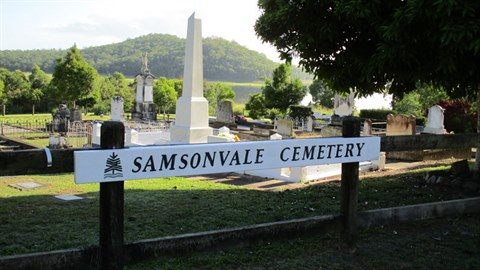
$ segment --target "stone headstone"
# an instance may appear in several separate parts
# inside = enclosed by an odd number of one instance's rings
[[[82,121],[82,115],[81,110],[77,108],[73,108],[70,112],[70,121],[74,122],[75,121]]]
[[[330,125],[323,127],[320,132],[321,137],[335,137],[342,136],[342,126],[336,125]]]
[[[277,133],[283,136],[293,137],[294,136],[293,121],[290,119],[278,119],[277,124]]]
[[[216,110],[216,121],[224,123],[234,123],[234,117],[233,110],[232,101],[228,100],[223,100],[219,102],[218,102]]]
[[[214,131],[209,127],[208,102],[203,95],[203,56],[202,41],[201,20],[196,18],[193,13],[188,20],[187,35],[185,53],[184,75],[182,96],[177,100],[176,109],[176,117],[175,124],[171,129],[171,143],[206,143],[209,137]]]
[[[372,135],[372,121],[370,119],[366,119],[364,122],[363,131],[363,135],[368,136]]]
[[[337,115],[342,117],[345,116],[349,116],[353,114],[354,100],[354,94],[352,91],[347,97],[343,97],[337,94],[334,98],[334,115]]]
[[[310,132],[312,132],[314,127],[314,120],[312,116],[308,116],[310,117],[307,117],[305,122],[306,128],[305,126],[305,131]]]
[[[116,96],[112,98],[111,103],[111,120],[114,121],[123,121],[124,109],[124,103],[122,98],[118,96]]]
[[[415,135],[416,133],[416,127],[415,116],[397,115],[388,114],[387,117],[386,134],[387,136],[404,135]]]
[[[446,134],[447,132],[445,128],[444,127],[444,110],[441,106],[437,105],[433,105],[435,106],[430,107],[428,113],[428,115],[427,126],[424,128],[423,133],[440,134]]]

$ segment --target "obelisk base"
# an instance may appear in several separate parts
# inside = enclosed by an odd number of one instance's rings
[[[182,96],[177,101],[176,116],[175,125],[171,128],[170,133],[171,143],[207,143],[208,136],[213,134],[213,130],[209,127],[208,118],[208,101],[203,97],[186,97]]]

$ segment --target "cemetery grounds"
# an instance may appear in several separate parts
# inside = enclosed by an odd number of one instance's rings
[[[420,221],[361,230],[356,254],[348,254],[339,247],[340,240],[338,232],[321,233],[241,245],[234,247],[161,258],[127,266],[126,269],[186,269],[193,268],[228,269],[232,268],[249,269],[406,269],[480,269],[480,216],[474,215],[455,219],[443,219]],[[231,174],[223,174],[218,176],[185,178],[178,177],[125,182],[125,242],[150,238],[196,232],[320,215],[338,213],[340,185],[338,180],[305,184],[285,185],[279,182],[253,178],[244,178]],[[75,185],[71,174],[0,177],[0,256],[89,246],[98,244],[98,207],[99,203],[98,184]],[[427,171],[449,168],[448,163],[429,164],[427,168],[367,173],[361,177],[359,199],[359,211],[372,209],[471,197],[454,187],[425,185],[424,176]],[[33,181],[43,186],[30,190],[21,190],[8,185]],[[74,194],[84,199],[75,201],[61,201],[53,196],[62,194]]]

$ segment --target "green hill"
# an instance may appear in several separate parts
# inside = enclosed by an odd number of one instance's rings
[[[174,35],[160,34],[149,34],[117,43],[106,45],[86,48],[81,51],[88,61],[94,65],[100,74],[110,74],[117,71],[129,76],[134,76],[139,73],[141,64],[140,58],[142,52],[149,52],[149,68],[154,75],[168,77],[181,77],[183,73],[183,65],[185,40]],[[204,75],[207,80],[242,82],[257,81],[270,76],[277,64],[268,59],[265,55],[249,49],[234,42],[219,38],[206,38],[203,43],[204,63]],[[24,71],[29,71],[34,63],[47,72],[52,73],[56,59],[64,55],[65,50],[53,50],[6,50],[0,51],[0,65],[10,70],[18,69]],[[301,71],[298,76],[304,77]]]

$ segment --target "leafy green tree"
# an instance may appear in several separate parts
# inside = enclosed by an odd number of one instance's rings
[[[313,97],[315,102],[326,108],[333,108],[334,104],[334,101],[333,101],[335,93],[331,88],[326,85],[322,80],[317,79],[312,82],[312,83],[309,87],[309,91],[310,93]]]
[[[94,93],[100,97],[94,99],[94,100],[90,101],[94,103],[86,107],[92,107],[93,112],[97,115],[105,114],[109,114],[110,108],[111,100],[115,94],[116,89],[110,78],[105,77],[101,76],[98,76],[95,81],[95,88]],[[85,99],[81,102],[85,102]]]
[[[98,88],[96,88],[97,72],[93,66],[86,62],[79,49],[75,45],[68,50],[66,56],[57,60],[51,83],[56,88],[57,97],[61,100],[70,101],[88,107],[92,106],[97,102],[99,97]]]
[[[20,113],[26,111],[28,107],[25,105],[30,104],[29,96],[31,89],[28,79],[24,73],[18,70],[17,70],[6,75],[4,83],[5,83],[5,92],[10,111]]]
[[[274,108],[278,109],[281,113],[285,114],[291,105],[297,105],[302,99],[306,93],[306,87],[304,87],[299,79],[291,79],[291,66],[287,64],[282,64],[274,70],[272,80],[268,79],[265,81],[265,85],[262,88],[262,92],[265,97],[265,103],[268,108]]]
[[[29,76],[29,79],[32,89],[42,89],[46,87],[47,87],[50,82],[50,78],[43,70],[42,71],[38,65],[34,65]]]
[[[114,95],[122,97],[124,101],[124,105],[125,111],[131,111],[131,110],[133,106],[135,95],[134,97],[134,92],[133,88],[129,86],[128,82],[123,74],[119,73],[120,72],[116,72],[114,73],[108,77],[108,79],[113,86],[114,90]]]
[[[414,0],[408,1],[398,0],[384,1],[330,0],[322,1],[306,0],[301,2],[285,0],[259,0],[259,6],[262,12],[255,25],[255,30],[262,40],[275,46],[283,59],[290,60],[294,54],[300,58],[299,63],[309,72],[313,72],[317,78],[325,80],[333,89],[346,92],[354,88],[357,95],[366,95],[380,91],[387,86],[389,92],[395,95],[401,96],[414,90],[418,82],[444,87],[450,96],[476,96],[480,100],[480,47],[480,1],[456,1],[442,0],[432,1]],[[480,165],[480,150],[477,154],[477,165]],[[480,113],[478,113],[478,128],[480,133]]]
[[[300,65],[328,83],[334,89],[346,92],[355,87],[358,94],[364,95],[379,91],[388,84],[390,93],[402,95],[415,89],[418,81],[444,86],[446,90],[462,96],[479,87],[480,79],[480,27],[472,27],[480,24],[480,1],[464,1],[460,4],[448,0],[428,1],[415,0],[370,1],[343,0],[337,1],[320,1],[306,0],[301,3],[285,0],[259,0],[259,7],[263,12],[256,22],[255,29],[262,40],[273,44],[278,50],[283,58],[289,60],[294,54],[300,58]]]
[[[0,103],[3,107],[5,105],[7,101],[7,97],[5,93],[6,89],[5,88],[5,82],[6,78],[9,73],[9,71],[8,70],[4,68],[0,68]]]
[[[181,79],[170,79],[171,82],[172,80],[174,87],[175,91],[177,92],[177,96],[180,97],[182,96],[183,90],[183,80]]]
[[[254,119],[259,119],[264,117],[268,115],[268,110],[265,103],[265,97],[262,93],[259,93],[251,95],[250,96],[245,106],[245,109],[249,111],[249,117],[253,118]]]
[[[438,88],[430,84],[422,84],[418,83],[416,89],[412,92],[405,94],[400,100],[396,101],[393,108],[394,112],[400,114],[413,115],[419,118],[423,118],[427,115],[428,109],[432,106],[436,104],[440,101],[449,99],[449,97],[442,87]]]
[[[418,93],[418,94],[422,112],[426,113],[429,108],[434,105],[443,100],[445,100],[449,99],[449,96],[443,87],[435,87],[434,85],[430,84],[422,84],[418,83],[417,86],[416,90],[413,92]]]
[[[205,82],[205,87],[204,94],[209,103],[209,114],[212,115],[216,113],[217,104],[221,101],[224,100],[233,100],[235,96],[235,93],[231,87],[223,83],[218,82],[212,83]]]
[[[3,101],[5,95],[4,90],[5,90],[5,86],[3,80],[0,79],[0,104],[3,104],[4,103],[4,99]]]
[[[397,114],[413,115],[418,118],[419,117],[423,117],[424,112],[422,109],[422,105],[420,101],[420,95],[416,92],[410,92],[412,93],[405,94],[403,98],[395,103],[395,107],[393,111]]]
[[[35,109],[37,104],[42,101],[43,97],[45,96],[45,92],[50,82],[50,78],[38,65],[34,65],[29,76],[29,80],[31,85],[31,91],[28,96],[28,98],[32,104],[32,113],[35,114]]]
[[[153,93],[154,103],[162,109],[163,113],[171,113],[175,112],[176,101],[178,97],[174,87],[174,82],[164,77],[160,77],[159,79],[154,82]]]

